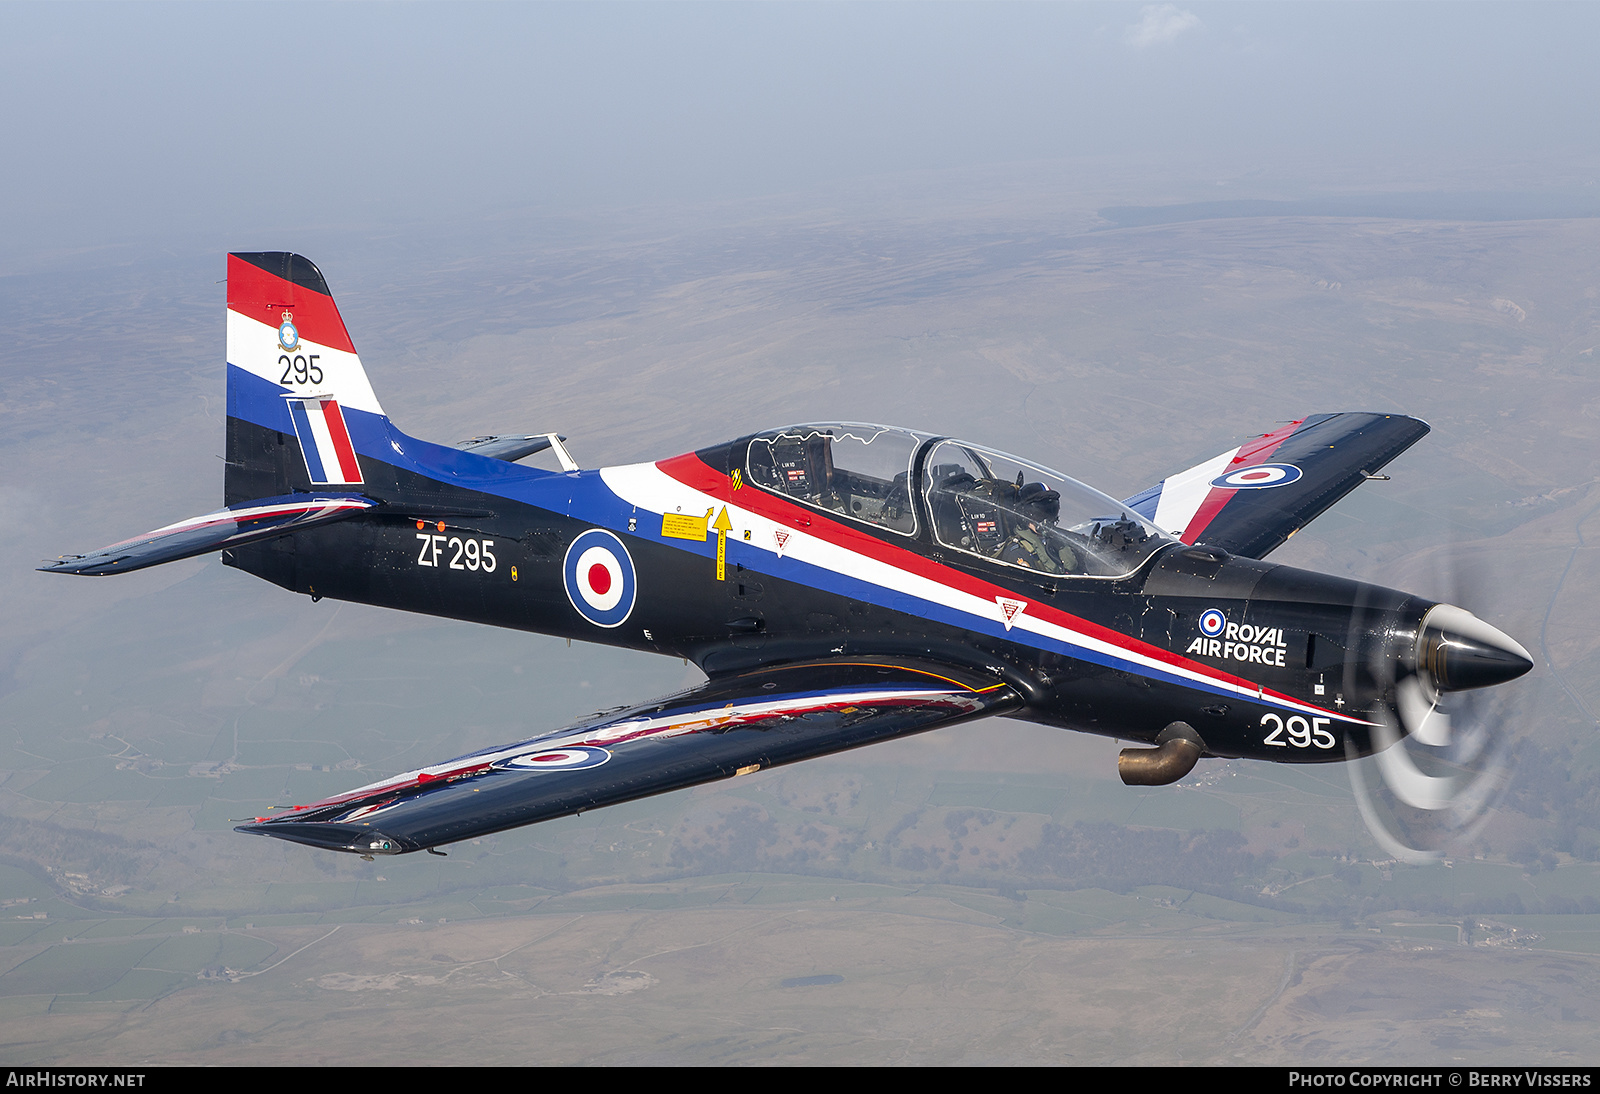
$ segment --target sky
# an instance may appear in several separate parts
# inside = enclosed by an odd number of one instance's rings
[[[1600,35],[1600,6],[1553,4],[537,4],[10,4],[0,6],[0,161],[5,273],[43,257],[114,242],[220,236],[309,224],[387,223],[528,209],[557,216],[624,207],[760,197],[884,174],[1066,159],[1164,163],[1200,159],[1245,174],[1295,159],[1328,179],[1401,177],[1415,163],[1521,164],[1517,185],[1593,185],[1600,132],[1600,73],[1591,52]]]

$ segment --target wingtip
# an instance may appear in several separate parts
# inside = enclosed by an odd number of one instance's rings
[[[402,854],[417,848],[369,827],[321,822],[289,821],[278,818],[258,818],[252,822],[235,826],[234,832],[267,836],[321,849],[351,853],[365,856]]]
[[[48,562],[35,568],[36,572],[43,572],[77,574],[83,574],[84,572],[80,565],[83,556],[70,557]]]

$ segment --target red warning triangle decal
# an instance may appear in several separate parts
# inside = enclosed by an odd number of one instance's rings
[[[1002,613],[1002,619],[1006,629],[1010,630],[1014,623],[1015,618],[1027,608],[1027,602],[1003,597],[996,595],[995,599]]]

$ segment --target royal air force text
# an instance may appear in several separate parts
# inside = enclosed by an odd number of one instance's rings
[[[1189,644],[1184,653],[1276,667],[1285,667],[1286,646],[1282,628],[1259,627],[1228,622],[1220,638],[1195,637]]]

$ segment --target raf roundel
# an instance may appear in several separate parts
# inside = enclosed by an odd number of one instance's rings
[[[564,582],[566,594],[575,609],[588,621],[599,627],[612,628],[619,626],[628,618],[635,604],[637,588],[635,569],[626,548],[617,536],[605,530],[590,529],[577,537],[567,551],[564,562]]]
[[[1224,615],[1220,610],[1212,608],[1205,611],[1200,617],[1199,624],[1201,632],[1208,637],[1217,637],[1224,629],[1226,620]]]
[[[1299,467],[1289,464],[1258,464],[1233,471],[1211,480],[1210,485],[1215,488],[1234,489],[1254,489],[1275,487],[1287,485],[1299,479],[1302,473]]]
[[[611,753],[605,749],[587,746],[573,746],[522,755],[503,761],[495,766],[536,771],[567,771],[589,769],[606,763],[611,757]]]

